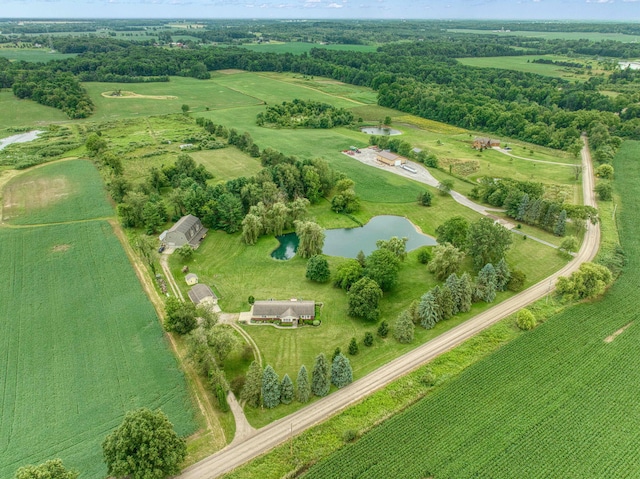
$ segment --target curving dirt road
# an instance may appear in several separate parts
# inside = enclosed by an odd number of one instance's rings
[[[270,450],[295,435],[324,420],[386,385],[463,342],[498,321],[550,293],[558,277],[567,275],[574,271],[584,262],[593,259],[598,249],[600,237],[599,225],[588,224],[583,244],[575,258],[562,269],[519,294],[482,313],[398,358],[348,386],[288,416],[260,429],[244,442],[233,443],[217,453],[186,469],[179,477],[183,479],[208,479],[217,477]],[[593,189],[593,172],[586,138],[584,138],[585,146],[582,151],[584,204],[595,206],[595,199]]]

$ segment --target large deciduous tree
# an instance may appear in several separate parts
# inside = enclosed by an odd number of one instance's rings
[[[366,259],[364,271],[364,275],[375,281],[383,291],[388,291],[394,286],[397,281],[399,270],[400,259],[396,254],[387,249],[377,249],[370,254]]]
[[[501,225],[488,218],[481,218],[469,226],[467,241],[467,250],[472,259],[475,267],[478,271],[488,263],[496,264],[504,257],[512,242],[511,233]]]
[[[355,282],[362,278],[363,274],[363,269],[359,262],[354,259],[348,260],[337,268],[334,279],[334,285],[341,288],[347,292]]]
[[[368,321],[377,321],[379,314],[378,304],[383,295],[383,292],[375,281],[366,277],[355,282],[347,294],[348,298],[348,315],[356,317],[361,317]]]
[[[457,248],[462,249],[466,246],[467,235],[469,226],[469,223],[467,219],[461,216],[453,216],[436,228],[436,237],[439,244],[449,243]]]
[[[219,324],[210,329],[207,334],[207,343],[212,349],[215,357],[221,367],[228,356],[240,343],[239,339],[231,326],[223,324]]]
[[[407,255],[406,246],[408,239],[407,237],[400,238],[395,236],[387,240],[379,240],[375,243],[378,249],[385,249],[395,254],[400,261],[404,261]]]
[[[186,456],[186,442],[176,434],[171,423],[166,415],[161,410],[151,411],[146,407],[127,413],[122,424],[115,430],[107,436],[102,445],[104,457],[108,474],[118,478],[127,477],[133,479],[162,479],[180,472],[180,466]]]
[[[330,271],[328,262],[325,256],[321,255],[314,255],[308,260],[306,272],[306,278],[312,281],[323,283],[329,281],[330,277]]]
[[[575,271],[568,277],[560,277],[557,282],[556,287],[557,293],[564,298],[575,300],[591,298],[601,295],[612,280],[612,275],[610,270],[604,266],[597,264],[588,262],[582,264],[577,271]]]
[[[433,251],[433,256],[427,267],[429,271],[433,273],[438,280],[443,280],[458,270],[466,254],[448,242],[435,247]]]
[[[310,221],[297,221],[295,224],[296,233],[299,239],[297,254],[304,258],[308,258],[314,255],[322,254],[325,236],[324,231],[320,225]]]
[[[181,335],[187,334],[197,327],[196,308],[194,304],[189,301],[187,302],[180,301],[178,298],[172,296],[166,299],[165,308],[166,315],[165,324],[165,329],[171,332],[175,332]]]
[[[263,226],[261,218],[251,213],[246,215],[242,222],[242,238],[245,243],[249,245],[254,245],[257,241],[262,231]]]

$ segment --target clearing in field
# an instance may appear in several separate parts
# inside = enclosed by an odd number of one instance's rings
[[[521,56],[487,57],[477,58],[459,58],[457,59],[461,64],[476,67],[504,69],[538,74],[544,76],[561,78],[572,81],[586,81],[593,75],[605,72],[598,68],[598,62],[590,58],[578,58],[555,55],[523,55]],[[555,64],[533,63],[537,59],[542,59],[583,64],[583,68],[573,68]],[[588,75],[586,68],[587,64],[591,68]]]
[[[640,454],[637,447],[640,428],[640,404],[637,400],[637,385],[640,381],[637,354],[640,329],[629,327],[629,319],[637,317],[637,285],[640,280],[640,225],[636,219],[640,205],[640,187],[636,180],[640,172],[636,158],[640,149],[640,143],[628,141],[623,144],[613,164],[616,169],[616,188],[621,197],[618,216],[621,242],[629,262],[623,274],[602,299],[569,308],[465,371],[453,382],[368,433],[354,445],[345,447],[309,471],[307,478],[340,477],[340,470],[358,471],[370,477],[485,477],[500,478],[595,477],[631,477],[638,469]],[[602,341],[617,334],[613,342]]]
[[[120,91],[116,92],[112,91],[100,93],[102,94],[100,95],[106,98],[117,99],[129,99],[136,98],[140,99],[169,100],[176,100],[178,97],[171,95],[144,95],[140,94],[130,91]]]
[[[113,216],[113,211],[105,199],[105,191],[98,172],[89,160],[70,160],[57,162],[28,171],[11,179],[4,188],[2,200],[2,221],[18,225],[54,223]]]
[[[34,225],[28,228],[0,228],[0,271],[7,272],[0,277],[0,391],[0,477],[12,477],[18,468],[27,464],[37,464],[54,457],[61,457],[66,465],[79,470],[83,478],[98,479],[107,475],[102,459],[101,443],[109,432],[118,426],[127,411],[143,406],[165,410],[181,436],[191,434],[196,427],[184,378],[164,338],[156,313],[145,295],[122,247],[108,221],[90,220],[91,210],[97,216],[114,214],[106,198],[98,173],[90,162],[77,160],[52,164],[32,170],[14,178],[10,186],[37,189],[46,178],[60,178],[63,172],[67,180],[48,188],[51,197],[67,188],[68,194],[43,207],[30,205],[19,218]],[[51,225],[34,224],[38,219],[51,220],[61,217],[85,221]],[[94,175],[88,174],[87,167],[93,169]]]

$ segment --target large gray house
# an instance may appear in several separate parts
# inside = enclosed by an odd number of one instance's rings
[[[292,323],[297,325],[300,320],[311,320],[315,319],[315,301],[286,300],[282,301],[268,300],[266,301],[255,301],[251,311],[251,321],[268,321],[279,320],[283,323]]]
[[[185,215],[169,229],[163,232],[159,238],[162,243],[169,247],[178,248],[186,244],[188,244],[194,248],[197,248],[202,240],[206,235],[208,229],[204,228],[199,218],[192,215]]]

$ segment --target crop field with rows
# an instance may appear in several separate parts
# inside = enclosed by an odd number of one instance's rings
[[[639,163],[635,160],[640,152],[640,142],[626,142],[615,159],[616,187],[622,199],[618,212],[621,242],[629,262],[623,274],[602,299],[572,307],[468,369],[448,386],[422,400],[402,414],[385,422],[353,444],[346,446],[326,460],[311,468],[305,478],[377,477],[414,478],[459,478],[638,477],[640,469],[640,402],[636,401],[640,379],[640,360],[637,353],[640,340],[637,285],[640,281],[640,226],[635,217],[640,206]]]
[[[126,411],[140,407],[160,408],[167,414],[180,434],[187,435],[194,431],[195,424],[184,378],[165,340],[156,314],[141,286],[111,226],[107,221],[89,220],[54,225],[0,226],[0,348],[0,478],[12,478],[19,467],[58,457],[68,466],[80,470],[82,479],[105,478],[101,444],[106,435],[119,425]],[[84,176],[86,192],[98,194],[104,204],[96,213],[112,215],[97,173],[93,185],[89,175]],[[69,201],[82,213],[82,201],[100,205],[100,199],[70,195],[60,200],[60,206]],[[29,172],[43,174],[48,170],[59,173],[60,162]],[[92,168],[91,162],[67,162],[87,165]]]

